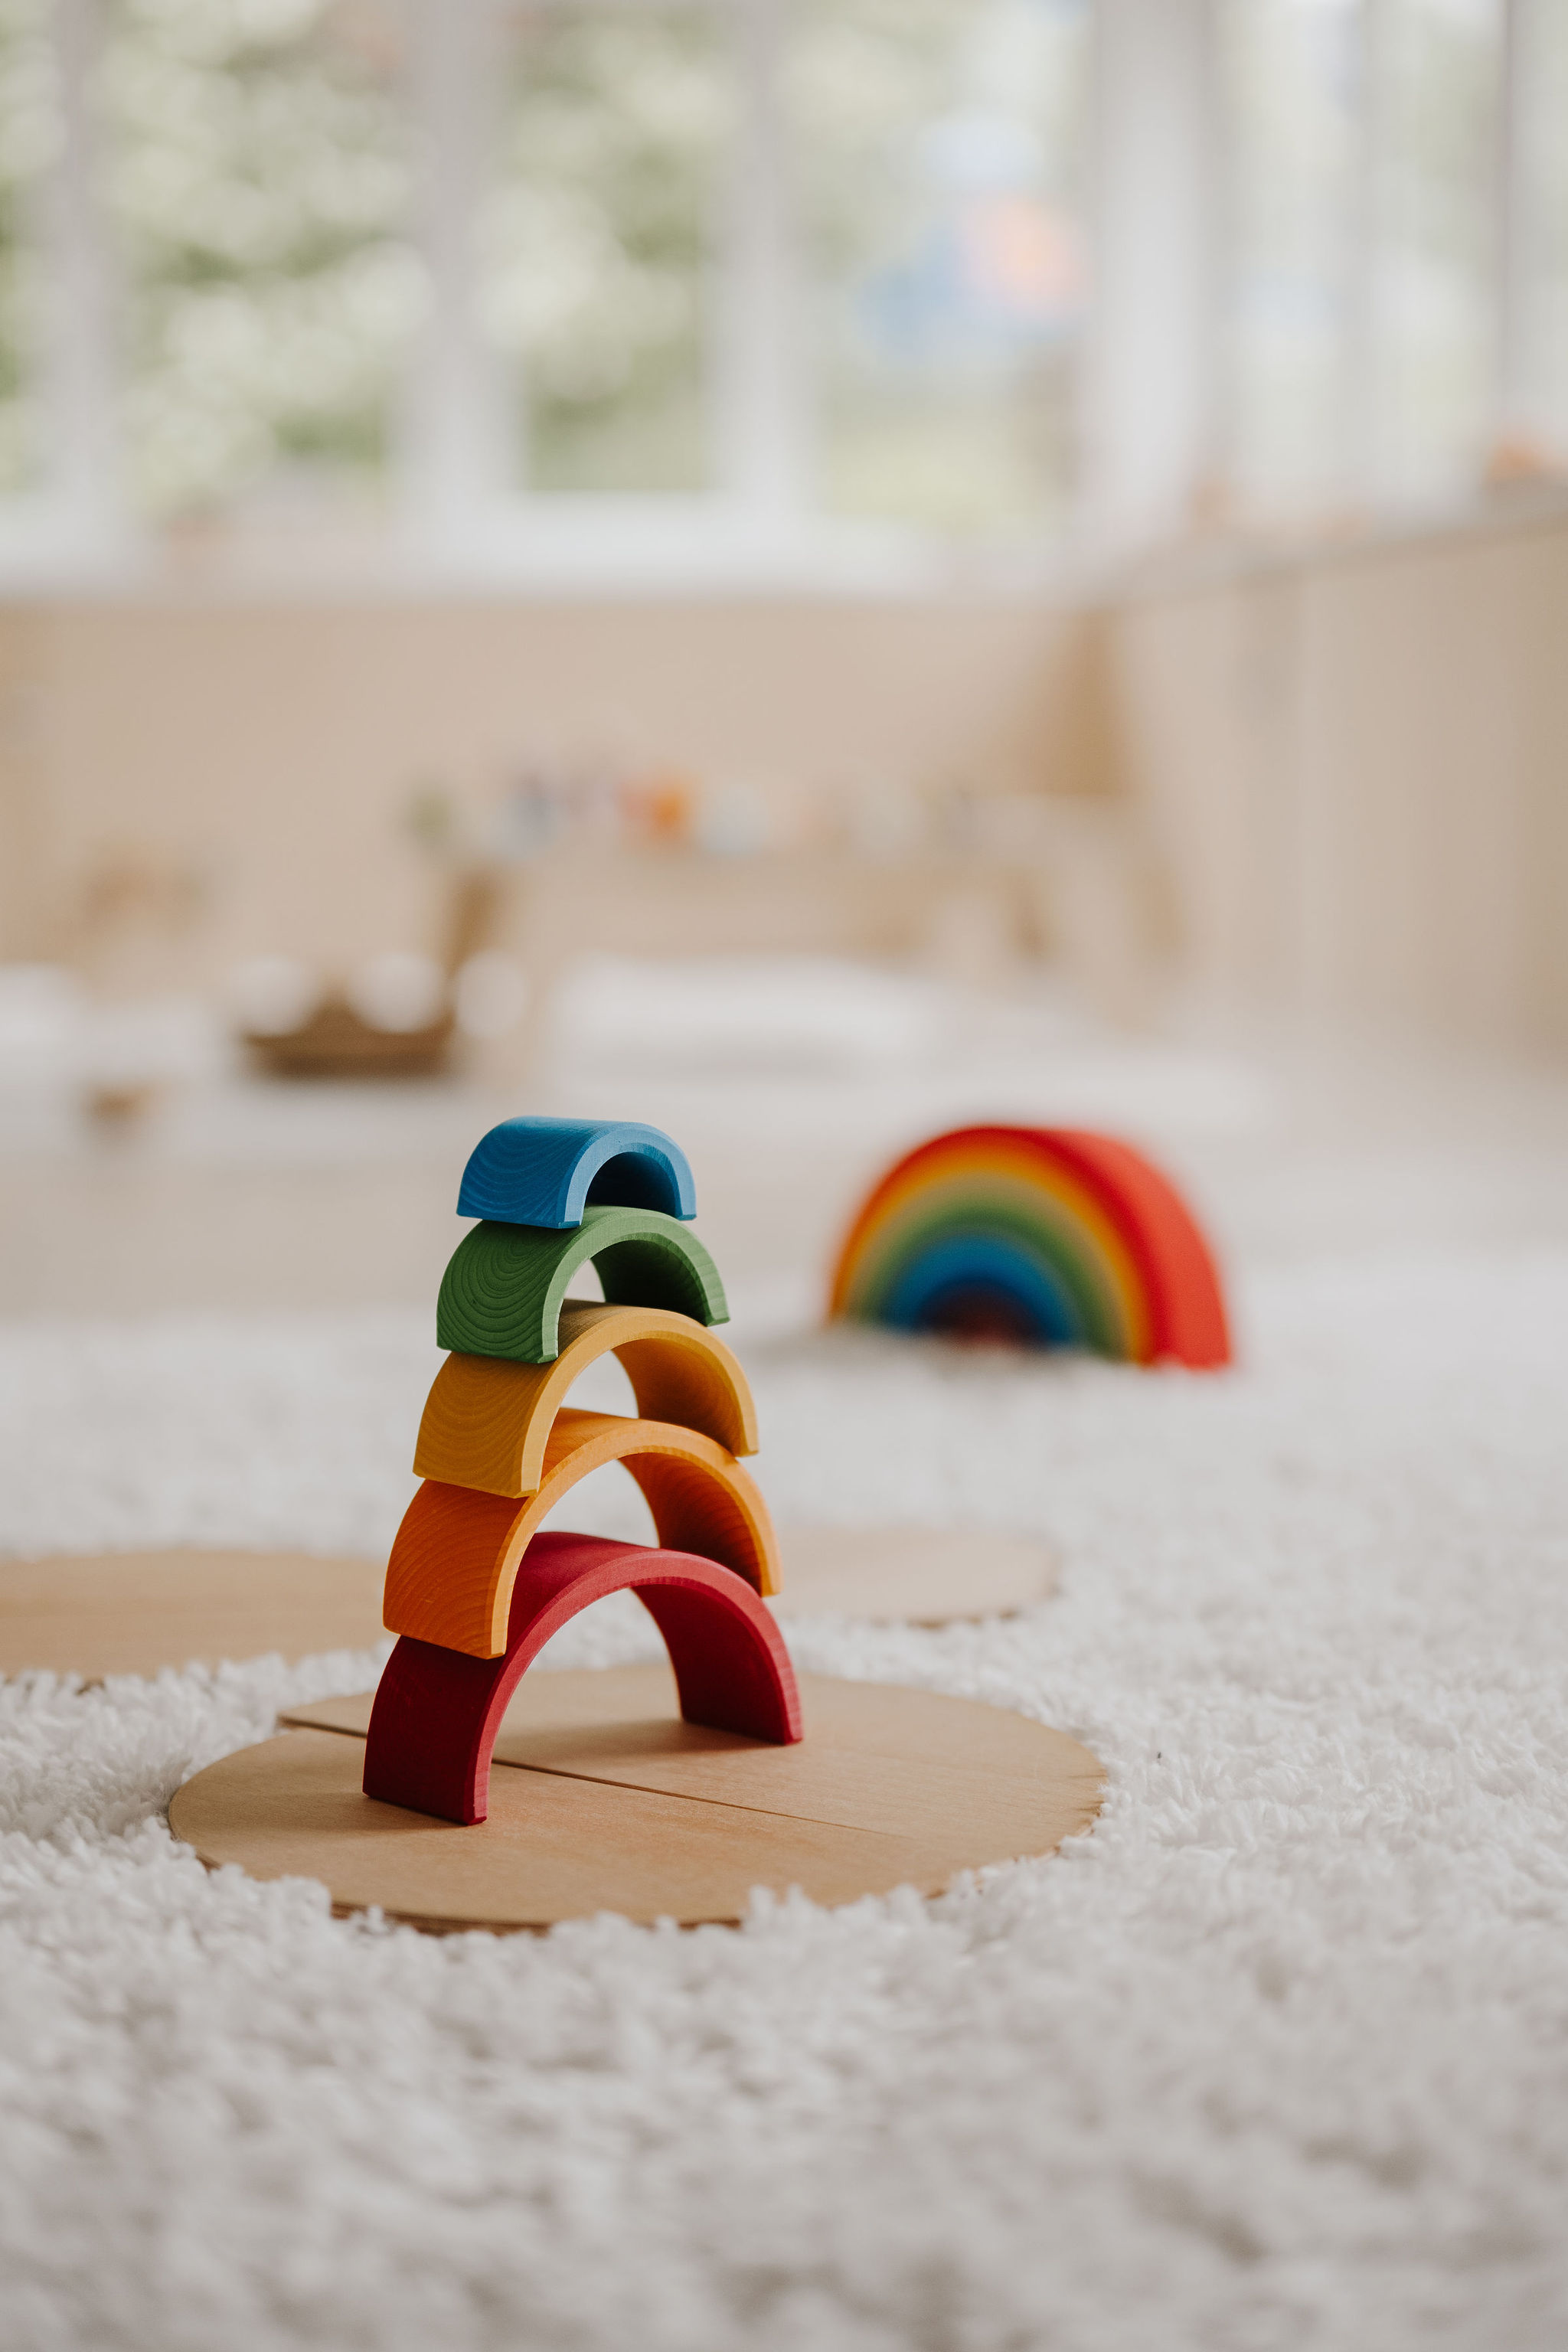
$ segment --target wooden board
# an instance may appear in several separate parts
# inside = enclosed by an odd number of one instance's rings
[[[211,1867],[236,1862],[258,1878],[306,1875],[325,1883],[340,1913],[378,1905],[390,1916],[429,1929],[539,1927],[603,1910],[688,1923],[738,1921],[754,1887],[801,1888],[816,1901],[835,1905],[905,1884],[935,1895],[962,1870],[1054,1851],[1065,1837],[1089,1829],[1100,1807],[1103,1771],[1093,1756],[1074,1739],[1014,1713],[905,1687],[802,1677],[805,1739],[777,1748],[680,1722],[667,1664],[527,1675],[496,1746],[489,1821],[463,1829],[366,1799],[359,1787],[371,1694],[294,1710],[282,1735],[207,1768],[174,1795],[169,1822]]]
[[[1015,1612],[1050,1597],[1057,1585],[1056,1559],[1049,1547],[1039,1538],[977,1528],[784,1527],[776,1530],[782,1565],[782,1589],[772,1603],[779,1615],[795,1616],[830,1612],[864,1622],[939,1623]]]
[[[78,1674],[90,1683],[118,1674],[151,1675],[166,1667],[242,1660],[279,1650],[289,1661],[328,1650],[373,1648],[384,1639],[382,1619],[383,1562],[282,1552],[174,1549],[0,1561],[0,1675],[12,1675],[30,1668]]]

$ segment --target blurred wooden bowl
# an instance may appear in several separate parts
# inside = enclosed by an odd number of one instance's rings
[[[257,1066],[268,1075],[284,1078],[378,1079],[424,1078],[442,1075],[448,1065],[456,1020],[449,1010],[430,1024],[410,1031],[395,1031],[371,1026],[344,999],[334,996],[323,1001],[304,1024],[293,1031],[274,1034],[242,1030],[240,1037]]]

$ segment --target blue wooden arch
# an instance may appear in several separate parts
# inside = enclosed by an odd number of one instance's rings
[[[560,1230],[580,1225],[587,1206],[643,1207],[688,1221],[696,1213],[694,1183],[686,1157],[664,1132],[641,1123],[585,1120],[521,1115],[492,1129],[475,1148],[465,1168],[458,1206],[458,1215]]]

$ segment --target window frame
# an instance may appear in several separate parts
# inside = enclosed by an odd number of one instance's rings
[[[422,592],[444,586],[585,593],[760,590],[919,595],[966,585],[1027,591],[1068,583],[1184,527],[1226,464],[1225,138],[1217,110],[1220,0],[1093,0],[1088,231],[1096,284],[1079,372],[1083,473],[1066,540],[1005,551],[948,539],[918,526],[835,518],[812,501],[815,456],[809,363],[791,322],[803,296],[803,268],[790,205],[775,68],[791,0],[703,0],[731,26],[742,121],[723,212],[712,392],[718,487],[706,495],[614,496],[508,489],[498,368],[477,326],[471,225],[480,187],[489,61],[502,0],[403,0],[408,29],[408,102],[415,132],[441,161],[419,175],[414,237],[434,292],[392,436],[395,520],[388,540],[355,562],[356,584]],[[42,377],[54,429],[42,488],[0,507],[0,584],[156,583],[172,575],[160,534],[131,518],[119,485],[112,246],[97,196],[99,153],[89,94],[103,33],[100,0],[52,0],[62,138],[42,202],[47,265],[57,296]],[[1530,373],[1529,160],[1515,143],[1490,194],[1497,268],[1493,432],[1506,434]],[[1502,0],[1502,123],[1521,123],[1532,26],[1551,0]],[[1353,290],[1340,364],[1346,420],[1359,412],[1366,333]],[[313,580],[248,562],[239,535],[208,582],[310,586]],[[1355,194],[1359,277],[1376,217],[1369,171]],[[1346,434],[1346,493],[1376,499],[1351,439]],[[1162,369],[1165,401],[1147,399],[1150,365]],[[1353,0],[1367,28],[1379,0]],[[1159,127],[1157,165],[1149,165],[1150,125]]]

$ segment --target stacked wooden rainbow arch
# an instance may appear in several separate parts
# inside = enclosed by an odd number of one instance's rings
[[[1178,1362],[1198,1370],[1221,1367],[1232,1357],[1219,1272],[1199,1223],[1171,1181],[1142,1153],[1121,1140],[1079,1129],[976,1126],[940,1135],[908,1153],[875,1186],[852,1223],[831,1281],[830,1315],[911,1331],[1087,1349],[1132,1363]]]
[[[378,1688],[365,1749],[366,1794],[462,1823],[486,1818],[490,1754],[509,1699],[534,1655],[570,1616],[612,1591],[636,1591],[665,1637],[685,1718],[780,1743],[801,1738],[800,1706],[787,1654],[763,1597],[778,1590],[777,1545],[763,1499],[736,1457],[756,1451],[755,1411],[743,1371],[710,1327],[728,1318],[724,1293],[711,1257],[688,1228],[696,1204],[687,1160],[666,1135],[640,1125],[520,1117],[490,1130],[468,1160],[458,1213],[479,1218],[449,1261],[439,1292],[437,1339],[449,1352],[426,1401],[413,1467],[423,1480],[401,1524],[386,1570],[384,1623],[400,1637]],[[622,1462],[648,1501],[658,1548],[541,1528],[541,1523],[585,1475],[612,1461]],[[578,1411],[564,1401],[580,1373],[606,1352],[616,1355],[634,1390],[636,1416]],[[572,1276],[592,1261],[605,1303],[568,1300]]]

